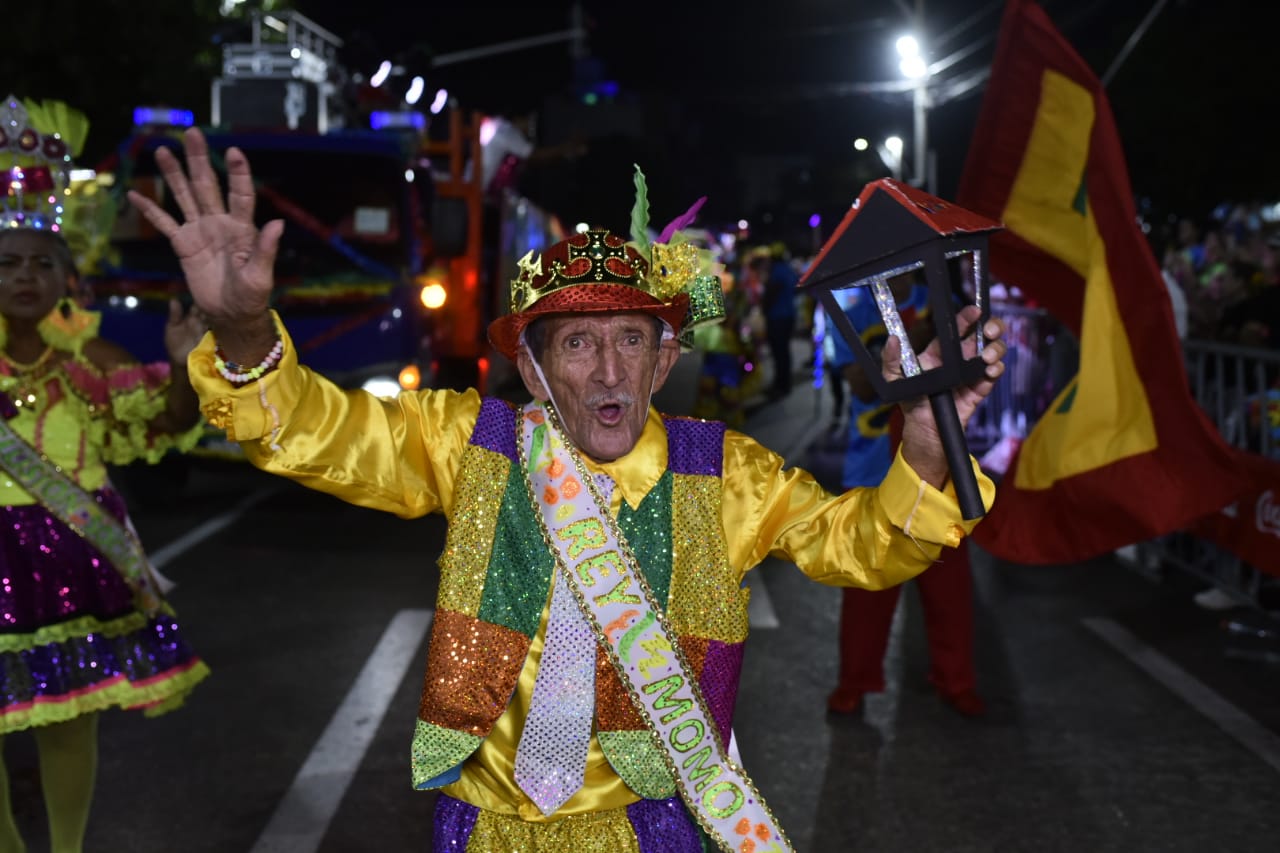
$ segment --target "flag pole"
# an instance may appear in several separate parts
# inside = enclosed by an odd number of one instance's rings
[[[1162,9],[1167,4],[1168,0],[1158,0],[1127,41],[1125,45],[1102,77],[1100,82],[1105,89],[1122,64],[1135,47]]]

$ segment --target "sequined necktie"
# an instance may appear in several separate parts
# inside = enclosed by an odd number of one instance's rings
[[[545,640],[526,721],[517,750],[515,765],[515,781],[545,815],[551,816],[582,787],[594,713],[595,688],[596,638],[564,578],[555,577]],[[614,483],[603,474],[595,477],[604,501],[608,502]]]

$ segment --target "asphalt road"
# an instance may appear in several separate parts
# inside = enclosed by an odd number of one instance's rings
[[[927,659],[917,598],[905,594],[888,656],[889,687],[854,717],[830,717],[823,702],[834,680],[838,592],[809,583],[793,567],[769,561],[754,572],[753,624],[735,725],[744,763],[800,851],[1272,851],[1280,848],[1280,681],[1266,655],[1280,643],[1229,635],[1219,626],[1223,616],[1198,610],[1189,598],[1199,587],[1178,575],[1142,575],[1109,558],[1078,565],[1033,568],[1004,565],[975,554],[979,679],[991,709],[984,719],[964,719],[939,702],[926,683]],[[177,586],[171,596],[191,641],[214,671],[183,709],[155,720],[113,711],[102,718],[98,789],[85,850],[118,853],[341,853],[430,850],[432,796],[410,789],[408,761],[444,528],[440,518],[404,520],[347,505],[238,465],[197,469],[181,493],[134,500],[135,520],[145,543]],[[754,413],[748,432],[833,483],[839,467],[839,438],[827,430],[829,402],[803,386],[785,401]],[[31,737],[5,738],[15,811],[34,852],[47,848]],[[662,403],[676,410],[691,398],[693,365],[683,363]],[[1243,614],[1249,624],[1276,627],[1253,614]]]

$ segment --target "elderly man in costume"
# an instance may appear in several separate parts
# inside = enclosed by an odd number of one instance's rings
[[[955,546],[968,530],[947,483],[947,466],[928,404],[908,405],[902,447],[882,485],[835,496],[750,438],[712,422],[662,416],[648,404],[679,356],[678,334],[707,292],[676,241],[643,248],[602,230],[576,235],[523,262],[512,288],[512,310],[488,329],[493,346],[515,361],[532,400],[521,407],[471,391],[427,390],[387,399],[340,389],[301,365],[280,319],[269,309],[273,262],[283,223],[253,224],[254,189],[244,154],[227,151],[228,191],[224,202],[202,135],[190,130],[185,137],[186,171],[167,150],[156,155],[184,222],[136,194],[131,199],[171,242],[212,331],[190,357],[190,374],[207,416],[241,444],[255,465],[358,504],[410,517],[441,511],[449,522],[424,686],[411,752],[413,787],[437,790],[435,850],[684,852],[716,848],[744,853],[791,850],[786,837],[732,754],[731,720],[748,625],[744,573],[769,555],[790,561],[819,583],[885,588],[926,570],[944,544]],[[1003,370],[999,323],[991,322],[986,379],[954,394],[965,421]],[[889,345],[885,370],[897,370],[896,347]],[[987,504],[994,487],[981,478]]]

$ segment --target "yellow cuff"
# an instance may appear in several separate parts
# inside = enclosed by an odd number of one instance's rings
[[[262,393],[281,415],[293,409],[300,395],[297,355],[291,339],[274,310],[272,314],[285,347],[279,365],[256,382],[241,386],[232,385],[216,370],[216,342],[212,333],[207,333],[188,357],[189,378],[200,400],[201,410],[208,422],[225,431],[230,441],[242,442],[269,437],[277,424],[271,412],[262,404]]]
[[[981,519],[964,520],[958,504],[953,485],[949,479],[943,490],[938,490],[921,479],[903,458],[899,449],[878,491],[878,497],[889,519],[915,540],[931,542],[954,548],[969,534]],[[971,456],[970,461],[976,476],[984,507],[990,509],[995,497],[995,483],[982,472],[976,460]]]

